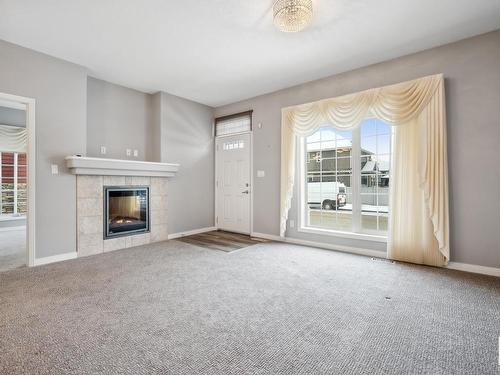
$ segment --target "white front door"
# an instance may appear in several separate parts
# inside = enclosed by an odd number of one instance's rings
[[[220,229],[248,234],[250,233],[250,201],[251,189],[250,185],[251,179],[250,168],[251,134],[243,134],[217,138],[216,143],[216,194],[217,198],[216,215],[216,225]]]

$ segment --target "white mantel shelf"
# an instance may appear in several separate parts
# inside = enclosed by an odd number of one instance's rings
[[[179,168],[179,164],[139,161],[88,157],[74,156],[68,156],[65,158],[67,166],[73,175],[95,175],[118,176],[136,176],[159,177],[174,177]]]

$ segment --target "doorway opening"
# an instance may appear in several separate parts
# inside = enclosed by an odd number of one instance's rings
[[[34,151],[34,143],[31,139],[34,135],[34,100],[0,93],[0,272],[22,267],[34,265],[34,190],[29,187],[34,176]]]

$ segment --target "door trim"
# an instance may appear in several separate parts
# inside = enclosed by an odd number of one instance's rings
[[[214,204],[214,222],[216,230],[220,230],[217,217],[218,215],[217,208],[218,210],[218,190],[217,182],[218,170],[217,156],[218,150],[217,139],[240,134],[249,134],[250,138],[250,157],[249,168],[250,172],[249,203],[250,207],[249,214],[250,232],[245,234],[251,235],[253,232],[253,206],[254,184],[253,161],[253,131],[249,131],[247,132],[243,132],[215,137],[214,147],[215,151],[215,156],[214,161],[215,165],[214,172],[214,197],[215,195]]]
[[[28,166],[27,164],[28,178],[27,196],[28,210],[27,215],[26,242],[27,246],[26,255],[26,263],[29,268],[35,266],[36,242],[36,228],[35,221],[36,213],[35,209],[36,175],[36,142],[35,119],[35,99],[0,92],[0,99],[3,105],[7,104],[4,101],[13,103],[13,106],[20,103],[26,105],[26,126],[28,133],[27,148]]]

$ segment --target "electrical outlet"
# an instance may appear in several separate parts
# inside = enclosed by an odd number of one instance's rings
[[[262,178],[265,177],[265,171],[263,170],[258,170],[257,172],[257,176],[258,178]]]
[[[52,164],[51,167],[51,172],[53,175],[57,175],[58,173],[58,165],[56,164]]]
[[[100,150],[100,154],[103,155],[107,154],[106,153],[106,148],[105,146],[101,146]]]
[[[138,157],[139,155],[139,153],[137,149],[134,149],[133,151],[133,155],[134,157]]]
[[[130,149],[126,149],[126,156],[131,156],[132,152],[132,150]]]

